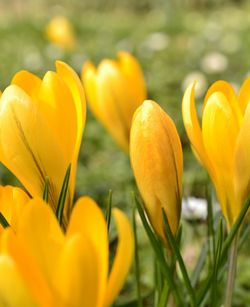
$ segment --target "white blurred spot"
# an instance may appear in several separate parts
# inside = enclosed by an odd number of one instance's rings
[[[221,53],[217,52],[212,52],[207,54],[202,58],[201,62],[201,66],[204,71],[205,72],[210,74],[214,73],[218,73],[222,72],[226,70],[228,66],[228,60],[226,56]]]

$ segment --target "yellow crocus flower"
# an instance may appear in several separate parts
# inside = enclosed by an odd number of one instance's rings
[[[216,81],[209,89],[204,100],[202,115],[202,124],[200,126],[196,111],[194,97],[195,81],[186,89],[183,99],[182,108],[184,124],[193,149],[196,155],[202,164],[207,170],[214,184],[219,202],[229,229],[233,225],[250,191],[250,178],[249,174],[250,164],[249,156],[250,150],[249,134],[250,112],[250,107],[249,103],[250,99],[250,79],[247,79],[243,84],[238,95],[235,92],[231,85],[224,81]]]
[[[83,66],[82,73],[82,78],[86,93],[89,106],[96,117],[104,126],[109,132],[118,144],[125,152],[129,152],[129,137],[132,118],[134,112],[138,106],[140,106],[146,97],[146,89],[142,71],[136,59],[130,54],[124,51],[118,53],[118,60],[116,61],[108,59],[103,60],[97,68],[88,60]]]
[[[30,198],[29,197],[23,190],[17,187],[9,186],[0,186],[0,211],[1,213],[9,224],[11,224],[14,230],[17,228],[17,223],[18,225],[19,218],[23,211],[24,207]],[[2,225],[0,225],[0,234],[2,233],[3,229],[4,229]]]
[[[131,162],[137,184],[145,204],[145,208],[152,226],[164,241],[167,241],[164,234],[162,208],[165,210],[170,226],[172,233],[175,235],[179,225],[180,214],[181,210],[182,188],[183,157],[181,143],[175,125],[171,119],[161,108],[156,102],[147,100],[136,110],[134,115],[131,129],[130,142],[130,154]]]
[[[74,71],[65,63],[58,61],[56,63],[56,72],[49,71],[45,75],[42,80],[36,76],[26,71],[21,71],[16,74],[12,80],[11,85],[4,90],[0,99],[0,161],[17,177],[27,190],[34,197],[42,197],[46,178],[47,176],[49,180],[49,202],[55,211],[57,204],[59,195],[67,168],[71,163],[71,174],[67,198],[68,209],[72,203],[75,185],[75,177],[77,161],[85,120],[86,104],[83,89],[80,80]]]
[[[75,35],[73,27],[69,20],[66,17],[62,16],[54,16],[49,22],[46,28],[46,34],[49,41],[59,46],[63,49],[73,49],[76,43],[75,39]]]
[[[42,200],[34,199],[29,202],[25,208],[15,232],[10,228],[6,228],[1,236],[0,247],[0,302],[8,302],[8,306],[18,306],[69,307],[106,307],[111,306],[122,287],[131,264],[133,257],[133,251],[134,247],[132,230],[126,216],[118,209],[113,209],[112,213],[115,219],[118,231],[118,244],[113,264],[110,273],[108,264],[109,252],[108,232],[106,223],[102,212],[94,201],[87,197],[82,197],[75,204],[66,233],[63,233],[50,207],[45,204]]]

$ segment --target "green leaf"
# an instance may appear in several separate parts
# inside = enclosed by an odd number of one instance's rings
[[[43,200],[47,203],[48,203],[49,197],[49,178],[47,175],[45,178],[45,182],[43,196]]]
[[[158,303],[157,307],[166,307],[167,305],[169,294],[169,288],[167,283],[165,280],[163,288],[160,295],[159,303]]]
[[[0,224],[4,227],[2,228],[6,228],[10,226],[10,225],[2,213],[0,211]]]
[[[211,294],[211,303],[213,306],[215,302],[218,301],[216,296],[217,288],[218,277],[218,273],[220,262],[221,252],[222,248],[223,236],[223,222],[221,218],[218,229],[217,243],[216,246],[214,262],[213,267],[212,285]]]
[[[139,307],[143,307],[143,304],[141,295],[140,280],[140,270],[139,251],[138,241],[137,232],[137,225],[135,216],[136,210],[135,206],[133,209],[133,229],[134,233],[135,251],[135,260],[134,264],[135,274],[136,283],[137,297],[138,302],[137,305]]]
[[[108,230],[109,232],[111,218],[112,204],[112,190],[109,190],[108,199],[106,210],[106,221]]]
[[[68,167],[64,178],[63,183],[60,194],[58,204],[56,211],[56,216],[60,224],[61,226],[63,222],[63,212],[64,210],[67,193],[70,176],[71,168],[71,163]]]
[[[164,222],[164,226],[166,236],[179,264],[180,268],[183,278],[184,282],[190,297],[190,302],[192,306],[196,306],[196,299],[194,290],[192,287],[191,282],[188,275],[184,262],[182,257],[175,239],[171,231],[167,216],[164,209],[162,209],[163,216]]]
[[[219,267],[220,265],[220,271],[221,271],[223,271],[225,266],[223,265],[225,260],[227,256],[228,250],[235,236],[242,225],[242,223],[247,213],[250,206],[250,195],[249,195],[246,200],[238,216],[227,237],[222,246],[222,248]],[[198,304],[201,304],[207,297],[208,292],[209,294],[209,290],[211,287],[211,285],[213,274],[211,271],[204,286],[198,298]],[[219,272],[220,276],[222,274]]]
[[[140,202],[139,202],[134,193],[134,200],[136,205],[143,224],[145,230],[147,234],[151,244],[153,248],[163,274],[164,275],[173,294],[175,299],[178,306],[185,306],[183,299],[180,294],[170,267],[166,261],[162,250],[161,243],[159,239],[153,232],[150,225],[149,226],[148,220],[145,215],[143,208]]]

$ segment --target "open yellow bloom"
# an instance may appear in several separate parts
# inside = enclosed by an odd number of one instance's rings
[[[180,214],[181,210],[182,188],[183,157],[181,143],[175,125],[171,119],[161,108],[158,104],[152,101],[146,100],[136,111],[134,115],[131,129],[130,144],[130,155],[132,166],[138,187],[142,196],[150,222],[158,234],[165,240],[163,224],[162,208],[164,209],[168,218],[172,233],[175,235],[179,225]]]
[[[17,187],[9,186],[0,186],[0,211],[1,213],[9,224],[12,225],[13,229],[16,230],[20,215],[21,215],[24,208],[24,207],[29,200],[30,199],[26,193],[21,189]],[[0,234],[2,233],[4,228],[0,224]]]
[[[46,28],[46,34],[49,41],[59,46],[64,49],[72,49],[75,45],[75,36],[74,31],[72,25],[66,17],[62,16],[57,16],[53,18],[52,18],[48,24]]]
[[[195,153],[204,167],[206,168],[214,184],[221,207],[229,229],[233,225],[250,191],[250,162],[249,158],[250,150],[250,139],[249,135],[250,121],[250,79],[247,79],[242,86],[238,96],[235,92],[231,85],[224,81],[217,81],[209,88],[204,101],[202,116],[202,128],[200,126],[195,108],[194,93],[195,83],[191,84],[186,90],[183,99],[182,107],[184,124],[189,138]]]
[[[12,80],[11,85],[6,88],[0,98],[0,160],[21,182],[33,197],[42,197],[46,178],[47,176],[49,180],[49,203],[55,209],[57,205],[59,195],[67,168],[71,163],[71,174],[67,198],[67,203],[68,207],[71,205],[74,193],[76,168],[78,155],[85,123],[85,115],[86,109],[84,93],[80,80],[74,71],[66,64],[58,61],[56,64],[57,72],[47,72],[42,80],[36,76],[26,71],[21,71],[16,74]]]
[[[97,69],[94,66],[89,60],[84,65],[82,71],[82,78],[90,108],[96,117],[105,127],[110,133],[114,139],[123,150],[127,152],[129,151],[129,137],[132,118],[134,112],[138,106],[140,106],[146,97],[146,89],[142,71],[136,59],[130,54],[126,52],[119,52],[117,61],[106,59],[101,62]]]
[[[9,303],[5,306],[17,306],[72,307],[106,307],[112,304],[122,287],[133,257],[133,234],[127,218],[119,209],[113,209],[113,215],[115,219],[118,231],[118,244],[112,268],[110,274],[108,265],[109,253],[109,247],[107,226],[103,214],[95,202],[87,197],[82,197],[77,202],[73,210],[66,233],[63,233],[50,207],[38,199],[31,200],[25,208],[15,233],[11,228],[6,228],[1,236],[0,247],[0,301]]]

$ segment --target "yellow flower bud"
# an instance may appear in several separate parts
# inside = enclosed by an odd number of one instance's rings
[[[202,125],[200,126],[195,108],[194,93],[195,83],[192,83],[186,90],[183,99],[182,107],[184,124],[193,149],[200,162],[207,170],[214,184],[219,202],[229,229],[233,225],[250,191],[250,162],[249,158],[250,150],[250,140],[249,136],[250,120],[250,79],[247,79],[242,86],[238,95],[235,92],[231,85],[224,81],[216,81],[209,89],[204,100],[202,116]]]
[[[46,28],[46,34],[49,41],[59,46],[63,49],[70,49],[74,48],[76,42],[75,41],[75,36],[74,31],[72,25],[69,20],[65,17],[61,16],[57,16],[53,18],[52,18],[48,24]]]
[[[75,72],[66,64],[58,61],[56,64],[57,72],[47,72],[42,80],[36,76],[26,71],[21,71],[16,74],[12,80],[12,84],[5,89],[0,98],[0,160],[21,182],[33,197],[42,197],[46,179],[49,178],[49,202],[55,211],[57,205],[59,196],[65,174],[70,163],[71,165],[71,174],[67,198],[67,202],[68,208],[72,203],[75,185],[75,178],[78,155],[82,138],[83,129],[85,124],[85,116],[86,108],[83,88],[79,79]]]
[[[107,307],[112,305],[123,285],[133,259],[134,246],[132,229],[126,216],[118,209],[113,209],[112,212],[118,229],[118,244],[112,267],[109,272],[109,252],[108,231],[105,219],[100,208],[93,200],[87,197],[83,197],[78,200],[73,209],[69,224],[65,234],[62,231],[50,207],[40,199],[34,199],[27,203],[20,218],[18,229],[14,233],[10,227],[4,230],[0,239],[0,302],[8,302],[8,306],[15,306],[16,302],[21,306],[37,306],[42,307],[65,306],[76,306]]]
[[[140,106],[146,97],[146,89],[142,71],[136,59],[130,54],[126,52],[119,52],[117,61],[107,59],[103,60],[97,68],[88,60],[84,65],[82,71],[82,78],[86,93],[89,106],[96,117],[104,126],[123,150],[127,152],[129,151],[129,136],[132,118],[134,112],[138,106]]]
[[[145,208],[149,219],[153,227],[163,240],[166,241],[164,233],[164,225],[162,213],[162,208],[165,210],[170,226],[172,233],[175,235],[178,228],[181,210],[182,188],[183,157],[181,143],[175,125],[171,119],[161,108],[157,103],[147,100],[136,111],[134,115],[131,129],[130,142],[130,155],[132,166],[137,184],[145,204]]]

